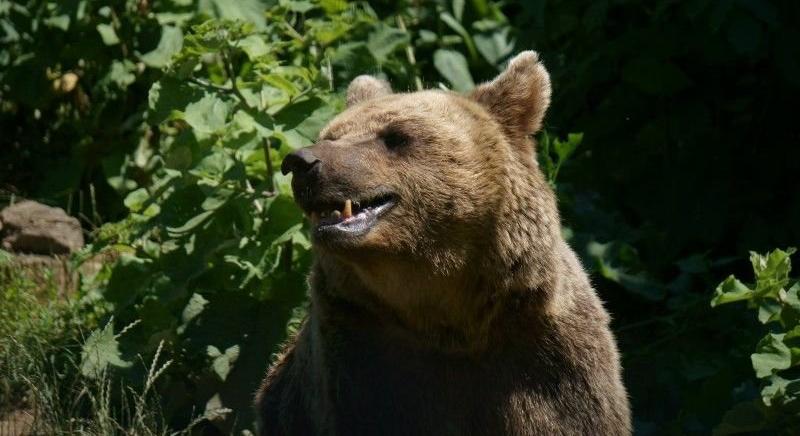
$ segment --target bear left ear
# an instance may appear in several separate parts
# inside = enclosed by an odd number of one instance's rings
[[[346,106],[350,107],[361,102],[378,97],[391,94],[392,92],[391,87],[389,83],[369,75],[360,75],[353,80],[348,87],[346,99]]]
[[[538,58],[538,54],[534,51],[524,51],[513,58],[503,72],[490,82],[480,85],[469,95],[487,109],[502,126],[509,138],[519,139],[538,132],[541,128],[545,113],[550,104],[551,92],[551,85],[548,72]]]

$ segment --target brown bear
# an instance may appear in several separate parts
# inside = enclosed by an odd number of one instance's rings
[[[625,435],[631,432],[629,407],[609,318],[573,251],[562,238],[554,193],[536,163],[532,137],[540,128],[551,94],[549,75],[533,51],[517,55],[502,74],[465,96],[438,90],[393,94],[387,83],[368,76],[357,77],[348,88],[347,109],[322,130],[317,144],[289,155],[282,163],[283,173],[292,173],[295,199],[309,217],[316,261],[310,279],[311,303],[307,319],[268,372],[255,400],[262,435]]]

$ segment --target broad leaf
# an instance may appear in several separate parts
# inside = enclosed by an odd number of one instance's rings
[[[434,65],[439,73],[448,80],[455,90],[461,92],[467,92],[471,90],[475,87],[466,59],[462,54],[456,51],[444,49],[439,49],[434,54]]]
[[[776,334],[770,333],[761,340],[757,347],[757,352],[750,356],[757,377],[764,378],[773,375],[776,371],[790,368],[792,364],[790,350],[783,342],[784,334]]]
[[[162,29],[162,34],[157,47],[153,50],[141,56],[141,60],[148,66],[155,68],[160,68],[166,66],[174,55],[181,50],[183,42],[183,34],[180,28],[173,26],[164,26]]]
[[[131,363],[122,359],[117,338],[114,334],[111,322],[108,322],[105,327],[93,331],[82,347],[81,356],[81,372],[85,377],[99,379],[109,366],[124,368],[130,367]]]

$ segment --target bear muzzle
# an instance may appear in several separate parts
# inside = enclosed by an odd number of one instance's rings
[[[351,245],[375,227],[381,217],[388,213],[397,203],[397,195],[385,187],[372,188],[362,193],[346,175],[349,171],[337,171],[339,159],[324,159],[316,149],[319,145],[298,150],[286,156],[281,165],[282,174],[293,173],[292,187],[296,203],[305,211],[312,226],[312,238],[314,242],[340,245],[346,243]],[[351,167],[352,159],[348,164],[343,166]]]

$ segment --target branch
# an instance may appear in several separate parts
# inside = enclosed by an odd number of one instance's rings
[[[253,110],[254,108],[250,106],[246,99],[238,87],[231,60],[229,54],[227,50],[222,50],[223,58],[223,63],[227,74],[230,79],[231,83],[231,90],[239,99],[241,104],[248,110]]]

